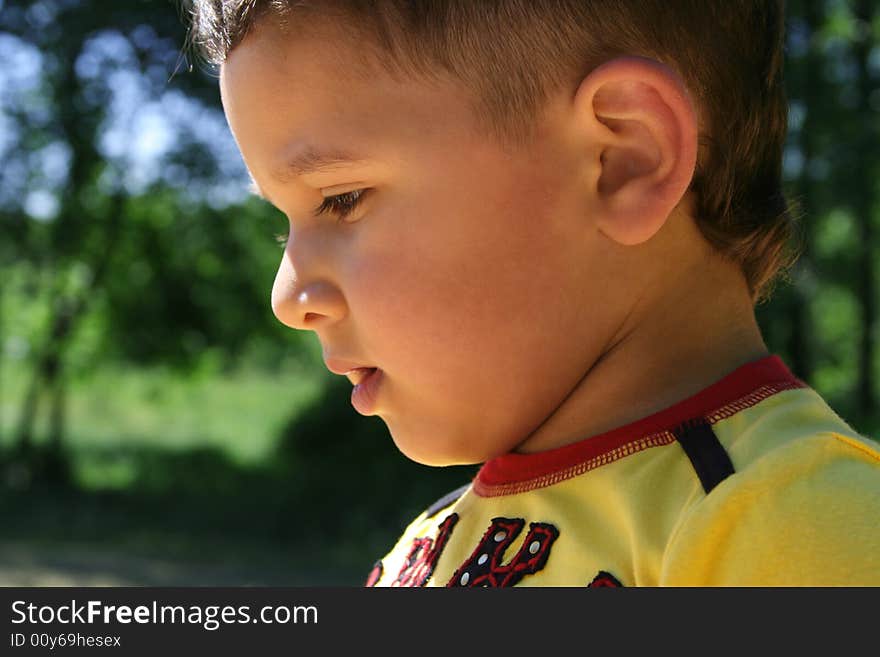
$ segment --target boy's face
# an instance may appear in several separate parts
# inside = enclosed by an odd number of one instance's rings
[[[289,36],[263,23],[232,52],[220,75],[224,109],[246,163],[262,194],[289,217],[290,234],[271,294],[276,317],[291,327],[315,331],[326,361],[340,360],[381,370],[380,384],[370,413],[383,418],[399,448],[413,460],[430,464],[475,463],[527,445],[528,436],[553,414],[602,353],[620,308],[606,292],[613,285],[605,266],[609,251],[591,219],[579,142],[564,120],[566,103],[552,105],[542,126],[541,138],[527,152],[507,153],[476,132],[465,94],[450,84],[397,83],[380,73],[358,80],[346,63],[364,61],[357,44],[329,35]],[[285,166],[307,145],[319,150],[353,151],[362,161],[300,176]],[[366,189],[358,206],[340,224],[334,214],[313,215],[325,197]]]

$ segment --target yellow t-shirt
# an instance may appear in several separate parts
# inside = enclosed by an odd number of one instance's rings
[[[367,581],[370,586],[759,586],[880,585],[880,445],[855,433],[816,392],[794,377],[776,355],[743,366],[701,392],[665,410],[613,431],[540,454],[507,454],[484,464],[472,483],[433,505],[411,523],[390,553],[377,563]]]

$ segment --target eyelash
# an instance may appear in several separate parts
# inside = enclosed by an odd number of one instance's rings
[[[320,206],[314,212],[315,216],[330,212],[338,215],[337,223],[341,223],[358,205],[365,190],[354,190],[340,195],[326,197]]]
[[[337,215],[337,223],[342,223],[347,216],[356,209],[363,195],[366,190],[355,190],[343,194],[325,197],[320,206],[313,211],[314,216],[319,216],[329,212]],[[277,234],[275,239],[284,247],[285,247],[290,235]]]

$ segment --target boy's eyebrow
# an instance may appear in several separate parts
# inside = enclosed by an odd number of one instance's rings
[[[281,183],[288,182],[297,177],[312,173],[333,169],[355,164],[366,162],[366,158],[340,148],[333,148],[322,150],[310,144],[295,149],[291,156],[284,159],[282,164],[272,171],[271,176]],[[248,192],[271,203],[271,201],[261,189],[252,175],[248,172],[249,181]]]
[[[321,150],[310,144],[294,148],[292,154],[284,158],[283,164],[273,171],[273,176],[280,182],[287,182],[296,177],[325,170],[329,170],[343,166],[364,162],[365,158],[344,149],[336,148]]]

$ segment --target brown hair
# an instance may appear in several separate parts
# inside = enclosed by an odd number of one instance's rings
[[[703,235],[718,251],[741,266],[755,303],[768,298],[773,281],[793,264],[798,254],[792,243],[798,209],[782,190],[782,155],[787,129],[787,103],[783,80],[784,0],[441,0],[186,0],[192,15],[190,39],[209,62],[220,65],[258,21],[270,13],[290,28],[294,10],[337,19],[374,56],[368,59],[396,78],[452,77],[471,90],[477,123],[504,146],[528,143],[548,95],[563,88],[573,88],[596,66],[620,55],[640,55],[664,63],[680,73],[696,102],[701,125],[698,160],[692,184],[695,219]]]

